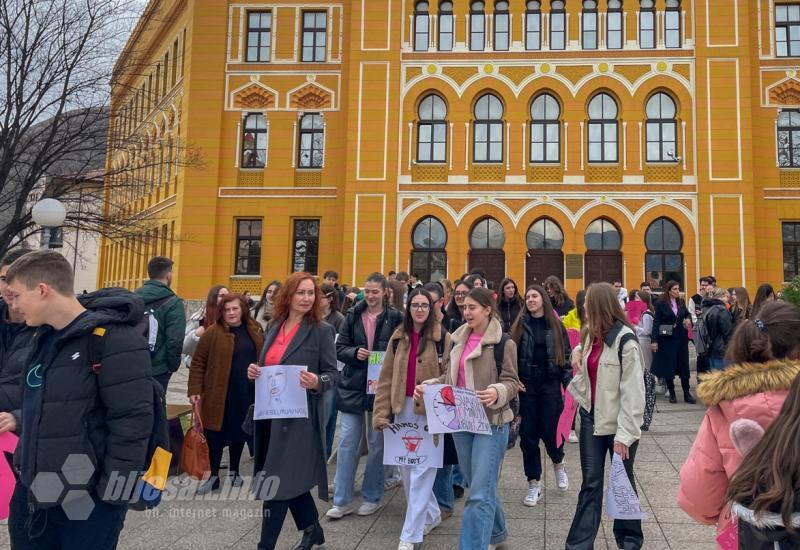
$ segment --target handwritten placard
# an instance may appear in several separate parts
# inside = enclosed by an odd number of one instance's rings
[[[427,420],[424,415],[416,415],[413,411],[413,402],[409,397],[402,412],[395,417],[395,422],[383,430],[384,444],[384,464],[392,466],[422,466],[441,469],[443,462],[444,435],[429,433]]]
[[[607,514],[614,519],[627,520],[641,520],[646,519],[646,514],[642,511],[641,504],[635,491],[632,486],[625,470],[622,458],[614,452],[607,486],[606,505]]]
[[[261,373],[255,381],[255,399],[254,420],[282,418],[308,418],[308,406],[306,390],[300,386],[300,372],[307,370],[307,366],[289,365],[276,365],[267,367],[261,367]]]
[[[385,352],[374,351],[370,353],[368,360],[367,394],[375,395],[378,381],[385,354]]]
[[[13,454],[16,448],[18,441],[18,437],[14,434],[10,432],[5,432],[0,434],[0,520],[6,520],[9,516],[10,502],[14,489],[16,481],[12,471],[3,453]]]
[[[491,428],[485,411],[474,391],[456,386],[435,384],[426,386],[424,396],[427,416],[430,432],[435,434],[459,432],[463,431],[479,434],[491,434]]]

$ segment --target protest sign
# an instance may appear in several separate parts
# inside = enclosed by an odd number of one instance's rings
[[[646,519],[646,514],[642,511],[640,502],[637,495],[632,486],[625,470],[622,458],[614,452],[607,486],[606,503],[606,511],[609,516],[615,519],[626,520],[641,520]]]
[[[487,416],[483,407],[473,390],[449,385],[436,384],[426,386],[424,395],[429,431],[436,434],[466,431],[479,434],[491,434],[491,429]]]
[[[434,468],[441,468],[443,463],[444,436],[440,434],[431,434],[428,430],[428,424],[425,416],[413,414],[413,402],[409,397],[402,412],[395,417],[395,422],[383,430],[384,444],[384,464],[392,466],[410,466],[421,465]]]
[[[375,395],[378,381],[385,354],[385,352],[374,351],[370,353],[368,360],[367,394]]]
[[[557,428],[556,444],[560,446],[567,440],[577,411],[578,405],[569,391],[564,391],[562,387],[562,394],[564,398],[564,407],[558,421]]]
[[[254,420],[282,418],[308,418],[307,391],[300,386],[300,372],[307,370],[307,366],[289,365],[273,365],[275,366],[261,367],[261,375],[255,379],[255,399]]]
[[[13,433],[9,432],[0,433],[0,520],[4,520],[9,517],[10,503],[16,482],[15,477],[7,461],[3,455],[3,452],[13,454],[16,448],[18,441],[18,437]]]

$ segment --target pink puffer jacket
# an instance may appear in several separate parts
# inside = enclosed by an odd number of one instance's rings
[[[777,360],[766,363],[733,365],[722,371],[714,372],[701,377],[702,382],[698,388],[698,396],[709,407],[687,459],[680,472],[680,485],[677,499],[680,507],[695,520],[704,524],[717,524],[718,532],[722,532],[730,523],[730,511],[724,497],[730,480],[743,458],[734,445],[730,433],[730,426],[733,421],[742,418],[753,420],[766,429],[779,413],[792,381],[800,372],[800,362]]]

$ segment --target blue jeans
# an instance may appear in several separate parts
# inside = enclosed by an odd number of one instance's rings
[[[351,503],[355,497],[355,479],[359,458],[359,449],[365,426],[365,417],[367,425],[368,456],[362,484],[361,495],[364,502],[379,503],[384,491],[383,444],[383,432],[372,430],[372,412],[357,414],[345,413],[341,412],[340,439],[337,454],[337,462],[334,482],[335,486],[333,502],[335,506],[345,506]]]
[[[492,426],[492,433],[488,435],[480,435],[467,432],[459,432],[453,434],[458,454],[459,463],[470,490],[465,506],[460,534],[459,549],[464,550],[478,549],[485,550],[489,544],[500,544],[508,537],[502,503],[497,493],[499,473],[508,441],[508,423],[500,427]]]
[[[326,432],[326,458],[330,457],[332,453],[332,448],[335,436],[336,425],[338,413],[336,402],[337,391],[333,390],[324,393],[323,401],[326,415],[326,422],[325,426]]]
[[[708,356],[707,361],[709,366],[712,371],[724,370],[725,366],[725,361],[723,358],[709,357]]]
[[[454,508],[455,498],[453,487],[453,465],[445,465],[437,471],[433,487],[433,491],[440,509],[452,512]]]

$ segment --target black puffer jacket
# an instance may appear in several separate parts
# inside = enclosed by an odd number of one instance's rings
[[[72,488],[84,488],[98,497],[113,502],[126,499],[126,492],[114,491],[114,480],[144,469],[148,443],[153,427],[154,399],[149,350],[143,335],[136,326],[143,318],[144,305],[140,297],[124,289],[103,289],[80,297],[81,304],[89,310],[63,330],[44,356],[39,356],[40,347],[50,338],[53,329],[46,325],[38,328],[33,338],[35,365],[27,364],[22,397],[23,431],[14,462],[23,483],[29,489],[35,476],[43,472],[62,472],[69,477],[69,467],[64,468],[67,457],[72,454],[88,456],[95,470],[86,484],[73,484]],[[100,367],[95,374],[90,363],[91,350],[100,350]],[[99,327],[105,329],[101,340],[91,334]],[[35,502],[38,508],[53,507],[55,503]],[[83,469],[77,464],[72,476],[81,477]]]
[[[25,369],[26,362],[31,349],[31,341],[35,330],[24,323],[16,323],[0,322],[0,412],[11,412],[16,417],[18,426],[20,425],[21,379],[21,374]]]
[[[534,334],[529,322],[531,315],[526,309],[520,319],[522,329],[517,346],[519,379],[527,386],[537,386],[545,382],[558,380],[566,387],[571,379],[572,370],[569,361],[571,350],[568,335],[565,327],[559,323],[564,357],[564,367],[559,367],[555,361],[555,337],[548,323],[545,335],[548,359],[548,364],[545,369],[532,367],[534,352]]]
[[[362,300],[347,312],[345,320],[342,324],[336,344],[337,359],[346,365],[340,375],[337,391],[337,407],[340,412],[358,414],[372,410],[375,395],[367,395],[366,390],[368,367],[368,360],[357,360],[356,353],[359,348],[368,348],[368,342],[361,316],[367,308],[366,300]],[[373,340],[373,351],[386,351],[388,343],[396,327],[403,322],[403,315],[400,311],[387,306],[377,320],[376,327],[376,333]]]
[[[523,303],[522,299],[516,296],[509,301],[504,295],[498,299],[498,308],[500,311],[501,322],[504,332],[508,333],[512,325],[516,320],[524,304]]]
[[[786,528],[781,514],[777,511],[770,511],[758,514],[748,507],[750,504],[733,503],[732,512],[739,519],[738,536],[738,547],[749,550],[773,550],[777,548],[781,550],[800,550],[800,535],[790,533]],[[796,532],[800,527],[800,505],[798,503],[792,516],[792,522]],[[800,494],[795,494],[795,502],[800,503]]]
[[[705,356],[716,358],[723,358],[725,353],[728,342],[733,333],[734,327],[733,319],[722,301],[717,299],[705,299],[702,304],[702,311],[705,315],[705,322],[710,340],[709,349]]]

